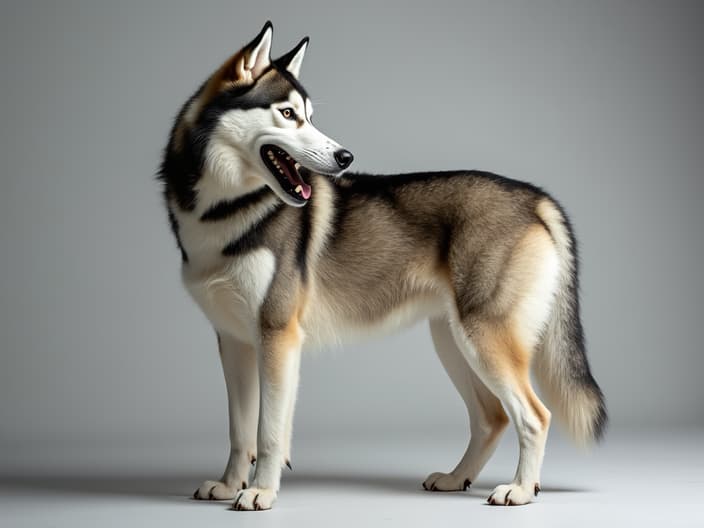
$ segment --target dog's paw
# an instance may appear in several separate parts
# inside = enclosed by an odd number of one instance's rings
[[[220,481],[215,481],[207,480],[193,493],[193,498],[197,500],[230,500],[234,498],[239,490],[246,488],[246,482],[242,481],[238,486],[230,486]]]
[[[437,472],[430,474],[422,484],[424,489],[430,491],[463,491],[469,488],[472,482],[469,479],[449,473]]]
[[[486,501],[492,505],[503,505],[507,506],[522,505],[530,503],[539,490],[539,486],[536,484],[530,487],[523,487],[515,483],[505,485],[500,485],[496,487]]]
[[[276,493],[273,489],[265,488],[250,488],[239,491],[232,506],[232,509],[240,511],[252,511],[267,510],[271,508],[276,498]]]

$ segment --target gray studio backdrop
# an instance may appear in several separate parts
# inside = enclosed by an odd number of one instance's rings
[[[274,54],[284,53],[306,34],[312,38],[301,76],[316,105],[316,124],[355,153],[354,170],[385,171],[479,168],[534,182],[554,193],[570,211],[581,241],[584,315],[592,367],[608,398],[614,428],[704,425],[703,283],[704,99],[702,8],[699,2],[427,2],[422,5],[379,2],[229,2],[24,2],[0,7],[0,171],[0,453],[7,458],[18,445],[56,446],[74,442],[95,443],[214,436],[226,443],[226,404],[214,333],[179,284],[179,255],[167,225],[155,173],[173,115],[198,84],[269,19],[274,22]],[[397,431],[455,431],[465,426],[464,408],[433,353],[425,323],[396,335],[305,357],[296,424],[298,435],[353,433],[374,437]]]

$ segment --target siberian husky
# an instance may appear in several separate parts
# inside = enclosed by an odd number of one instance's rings
[[[513,481],[496,487],[487,499],[492,505],[519,505],[531,502],[540,489],[540,472],[551,414],[531,387],[531,370],[540,383],[547,403],[579,444],[598,440],[608,418],[602,393],[591,374],[584,347],[579,311],[576,243],[568,218],[555,200],[537,187],[490,173],[471,170],[385,175],[345,173],[354,155],[312,125],[313,104],[298,78],[308,38],[277,60],[271,60],[272,25],[268,22],[257,36],[216,70],[184,105],[173,126],[160,171],[168,217],[181,254],[183,283],[215,329],[228,392],[231,451],[222,478],[205,482],[194,492],[195,499],[232,500],[234,510],[271,509],[279,490],[282,465],[289,465],[292,427],[302,346],[342,342],[346,337],[399,327],[427,317],[437,354],[471,415],[471,435],[466,451],[453,471],[431,473],[421,486],[430,491],[464,491],[477,478],[511,418],[519,437],[520,455]]]

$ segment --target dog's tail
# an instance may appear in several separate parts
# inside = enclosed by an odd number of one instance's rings
[[[549,407],[566,427],[577,445],[585,446],[600,439],[604,432],[607,421],[607,413],[603,393],[591,373],[586,354],[579,307],[577,247],[569,221],[559,205],[551,199],[543,198],[536,208],[537,214],[547,227],[557,248],[560,264],[560,273],[555,300],[543,340],[535,356],[534,373]]]

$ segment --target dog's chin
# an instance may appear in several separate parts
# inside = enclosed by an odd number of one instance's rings
[[[311,173],[306,169],[283,149],[272,144],[265,144],[260,149],[260,154],[265,167],[273,177],[281,193],[277,193],[281,197],[283,201],[290,205],[300,207],[306,204],[310,199],[312,195],[313,189],[304,179],[305,174]]]

